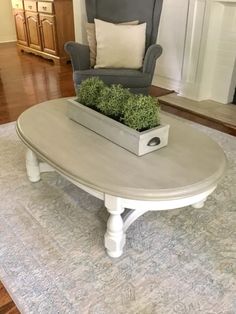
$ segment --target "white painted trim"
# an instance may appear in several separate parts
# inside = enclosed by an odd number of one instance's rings
[[[214,2],[227,3],[231,4],[232,3],[236,3],[236,0],[213,0]]]
[[[173,90],[178,93],[180,91],[181,83],[180,81],[176,81],[167,77],[157,75],[157,73],[155,73],[153,77],[152,84],[152,85],[167,89],[172,90]]]
[[[16,43],[17,42],[15,38],[14,40],[12,40],[0,41],[0,44],[4,43],[8,43],[15,42]]]
[[[160,40],[159,44],[163,45],[163,54],[157,61],[157,65],[153,81],[154,85],[176,91],[180,96],[194,100],[199,101],[210,99],[224,104],[232,102],[233,96],[235,91],[236,77],[236,59],[234,59],[234,54],[236,42],[235,27],[235,20],[236,0],[181,0],[177,1],[165,0],[163,4],[163,8],[162,15],[167,16],[169,19],[161,19],[158,37]],[[185,21],[186,25],[185,30],[181,21]],[[181,50],[184,46],[184,53],[182,57]],[[182,61],[181,76],[180,73],[180,65]],[[188,4],[187,12],[185,4]],[[179,8],[182,4],[182,10]]]

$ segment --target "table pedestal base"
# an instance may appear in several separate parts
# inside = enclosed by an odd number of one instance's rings
[[[28,178],[32,182],[38,182],[40,179],[40,173],[52,171],[56,171],[80,188],[92,195],[104,201],[106,207],[110,215],[107,224],[107,229],[104,238],[105,247],[109,256],[116,258],[122,255],[126,237],[126,232],[130,225],[143,214],[150,211],[170,210],[192,205],[195,208],[202,208],[208,196],[215,190],[216,186],[214,186],[203,192],[186,197],[168,200],[160,200],[146,201],[122,198],[106,194],[83,185],[77,182],[72,178],[65,175],[47,163],[40,161],[37,156],[32,150],[28,149],[26,155],[26,165]],[[122,217],[122,214],[126,208],[130,209],[129,213]]]

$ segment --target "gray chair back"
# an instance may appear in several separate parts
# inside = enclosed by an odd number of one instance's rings
[[[157,36],[163,0],[86,0],[86,7],[88,22],[93,23],[95,18],[110,22],[117,23],[125,22],[126,21],[139,20],[140,24],[141,23],[147,22],[146,37],[146,49],[151,45],[156,43]]]

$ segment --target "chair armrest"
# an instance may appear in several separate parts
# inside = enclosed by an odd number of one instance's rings
[[[150,73],[152,76],[155,69],[156,62],[157,58],[159,58],[162,53],[162,47],[159,45],[156,44],[149,46],[149,48],[148,48],[144,59],[143,68],[143,72],[146,73]]]
[[[76,42],[70,41],[66,43],[65,43],[64,47],[65,51],[69,54],[71,61],[73,69],[73,71],[82,70],[86,70],[90,68],[90,54],[89,47],[86,45],[80,44]]]

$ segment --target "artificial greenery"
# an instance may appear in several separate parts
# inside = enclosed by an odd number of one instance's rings
[[[97,107],[101,91],[106,87],[105,83],[97,77],[91,77],[81,82],[81,83],[77,91],[77,100],[84,105],[89,107],[93,107],[95,108]]]
[[[97,107],[100,111],[102,113],[107,116],[117,119],[123,118],[122,117],[123,113],[123,109],[128,100],[131,96],[131,94],[128,89],[123,88],[121,85],[113,85],[110,87],[105,87],[101,92],[99,100]]]
[[[142,131],[150,129],[160,124],[160,108],[157,99],[150,96],[146,96],[141,94],[135,95],[129,92],[129,90],[124,88],[120,85],[113,85],[110,87],[106,86],[103,81],[96,77],[93,77],[82,81],[77,92],[77,101],[82,104],[98,111],[105,115],[117,120],[126,125],[138,131]]]
[[[139,95],[135,95],[129,98],[128,102],[124,105],[124,124],[138,131],[141,131],[153,128],[160,124],[160,114],[159,116],[160,109],[158,103],[156,99],[150,96]]]

